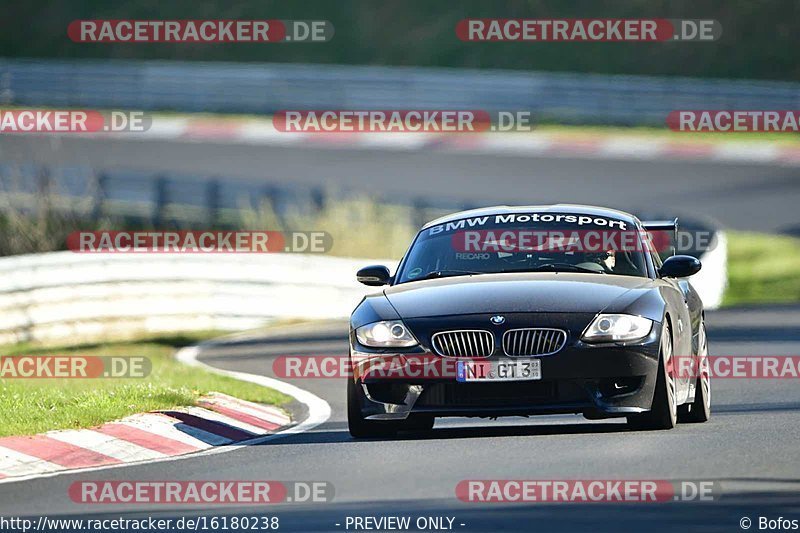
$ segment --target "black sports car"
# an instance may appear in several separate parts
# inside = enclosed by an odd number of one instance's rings
[[[552,206],[496,207],[460,212],[431,222],[421,229],[392,277],[385,266],[369,266],[358,271],[358,281],[367,285],[388,287],[363,299],[352,314],[350,324],[350,354],[354,377],[348,380],[348,419],[351,436],[366,437],[390,434],[400,430],[430,430],[437,416],[495,417],[581,412],[588,419],[624,417],[636,428],[669,429],[679,422],[704,422],[710,417],[710,383],[704,366],[707,350],[702,301],[687,279],[701,268],[698,258],[676,255],[660,261],[652,231],[677,231],[677,221],[644,223],[626,212],[588,206],[556,205]],[[677,358],[690,359],[696,370],[682,373],[673,371]]]

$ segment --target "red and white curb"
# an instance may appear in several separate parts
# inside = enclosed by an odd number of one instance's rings
[[[291,423],[291,418],[280,409],[244,401],[223,394],[213,393],[199,399],[199,407],[180,408],[173,411],[139,414],[91,429],[53,431],[33,436],[0,438],[0,477],[26,476],[68,469],[95,467],[159,459],[205,450],[212,447],[244,441],[279,431]]]
[[[34,436],[0,438],[0,483],[78,472],[194,457],[200,454],[224,453],[277,438],[306,431],[326,421],[330,416],[330,405],[315,395],[289,384],[264,376],[220,370],[197,361],[198,348],[192,347],[180,350],[177,356],[180,361],[193,366],[200,366],[210,371],[275,389],[293,397],[308,408],[308,418],[293,426],[290,416],[280,409],[242,400],[219,393],[212,393],[202,397],[197,406],[135,415],[91,429],[73,430],[57,430]]]
[[[155,116],[151,129],[141,133],[94,133],[86,136],[106,136],[136,140],[160,139],[187,142],[217,142],[222,143],[291,146],[295,145],[354,149],[378,149],[402,151],[430,150],[487,154],[505,154],[524,157],[559,157],[601,159],[698,161],[771,164],[785,166],[800,166],[800,145],[758,141],[705,141],[696,137],[684,139],[647,137],[634,135],[580,135],[541,131],[525,133],[315,133],[281,132],[275,129],[269,119],[231,120],[226,119]]]

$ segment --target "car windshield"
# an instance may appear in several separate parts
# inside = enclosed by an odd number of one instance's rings
[[[646,277],[647,271],[643,249],[644,245],[639,232],[629,221],[592,215],[545,213],[525,213],[483,216],[452,221],[424,229],[420,232],[397,275],[397,283],[440,277],[516,272],[578,272],[597,275],[607,274]]]

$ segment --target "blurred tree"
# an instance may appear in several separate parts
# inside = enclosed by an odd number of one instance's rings
[[[491,68],[712,77],[800,80],[800,66],[796,52],[800,21],[800,2],[793,0],[607,0],[463,0],[456,2],[417,0],[377,2],[369,0],[280,0],[179,0],[168,2],[149,0],[108,1],[104,0],[33,0],[25,2],[5,1],[0,27],[0,55],[8,57],[76,57],[361,64]],[[324,19],[332,21],[336,31],[333,41],[322,44],[77,44],[67,39],[66,28],[71,20],[87,18],[112,19],[174,19],[231,18]],[[463,43],[456,38],[454,27],[460,19],[469,17],[590,18],[711,18],[720,21],[724,31],[720,41],[709,43]]]

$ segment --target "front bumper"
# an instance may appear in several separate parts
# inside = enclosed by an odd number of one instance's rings
[[[649,336],[633,344],[612,343],[592,345],[577,341],[569,344],[556,354],[541,357],[542,380],[503,382],[458,382],[453,375],[443,377],[435,372],[425,373],[412,366],[420,361],[407,354],[389,353],[365,353],[351,345],[351,357],[354,367],[354,376],[362,417],[375,420],[403,420],[413,413],[424,413],[436,416],[522,416],[542,414],[582,413],[589,418],[617,417],[648,411],[651,406],[658,370],[661,326],[656,322]],[[389,377],[371,372],[369,367],[379,364],[385,368],[388,360],[396,372]],[[426,357],[434,361],[444,359],[427,352]],[[490,359],[496,359],[502,356],[493,355]]]

